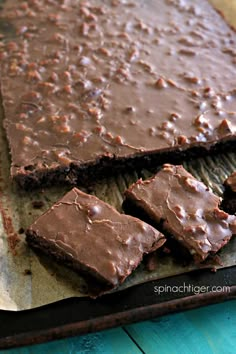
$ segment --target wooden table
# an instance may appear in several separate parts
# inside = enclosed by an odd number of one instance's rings
[[[59,354],[68,353],[72,354],[76,353],[80,354],[134,354],[138,353],[155,354],[183,354],[187,353],[196,354],[236,354],[236,300],[219,304],[161,317],[156,319],[100,332],[43,344],[16,349],[0,351],[0,353],[13,354],[43,354],[54,353]]]

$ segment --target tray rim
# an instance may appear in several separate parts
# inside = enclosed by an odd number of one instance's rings
[[[236,299],[236,281],[234,285],[230,286],[230,292],[221,291],[216,293],[212,292],[201,293],[196,295],[184,296],[166,301],[165,300],[153,304],[140,306],[127,310],[121,309],[115,313],[109,313],[105,315],[97,316],[80,321],[78,317],[76,321],[69,323],[60,325],[55,318],[55,324],[49,328],[44,328],[40,330],[25,331],[7,335],[3,335],[0,339],[0,349],[4,349],[36,344],[94,332],[142,321],[169,314],[192,309],[208,305]],[[10,311],[0,310],[0,323],[3,315],[11,321],[20,316],[26,315],[37,321],[38,313],[44,314],[49,314],[53,307],[59,308],[59,313],[63,306],[65,309],[82,308],[85,302],[89,306],[90,301],[97,301],[86,298],[70,298],[34,309],[19,311]],[[106,299],[117,294],[126,292],[131,295],[127,301],[132,301],[135,297],[135,291],[132,295],[132,292],[138,286],[141,295],[146,286],[153,286],[157,281],[151,281],[121,291],[113,294],[106,295]],[[236,273],[236,267],[222,269],[217,272],[222,272],[226,278],[232,268]],[[173,283],[178,277],[186,278],[187,273],[180,276],[175,276],[171,278]],[[6,325],[4,320],[4,327]]]

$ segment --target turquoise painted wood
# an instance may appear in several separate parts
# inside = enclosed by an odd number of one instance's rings
[[[150,354],[236,354],[236,300],[233,301],[201,308],[172,315],[165,316],[149,321],[142,322],[127,326],[101,332],[39,345],[31,346],[18,349],[6,350],[0,351],[1,353],[12,354],[49,354],[54,353],[59,354],[63,353],[74,354],[137,354],[143,353]]]
[[[189,311],[173,315],[165,316],[155,320],[130,325],[126,327],[128,332],[138,343],[145,353],[156,354],[184,353],[199,354],[236,354],[236,301],[233,301]]]
[[[116,328],[114,329],[108,330],[100,332],[94,334],[90,334],[78,337],[70,338],[53,342],[21,348],[2,351],[0,353],[13,354],[72,354],[138,354],[142,353],[135,344],[123,330],[122,328]]]

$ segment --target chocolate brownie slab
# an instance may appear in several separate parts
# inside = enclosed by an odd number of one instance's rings
[[[62,182],[77,183],[86,181],[96,173],[113,172],[115,167],[134,166],[160,160],[170,161],[190,152],[197,154],[213,149],[218,144],[235,145],[235,127],[236,95],[234,78],[236,74],[235,55],[236,35],[234,31],[206,0],[181,1],[177,0],[127,1],[29,0],[20,3],[13,0],[5,0],[2,5],[0,19],[3,24],[2,29],[11,29],[1,44],[1,85],[5,115],[5,125],[12,159],[11,176],[24,188]]]
[[[88,276],[90,280],[93,279],[91,290],[94,296],[105,291],[116,287],[124,281],[139,264],[143,257],[143,255],[156,250],[164,244],[165,240],[164,236],[154,228],[140,220],[133,217],[121,214],[112,207],[94,196],[85,193],[75,188],[69,192],[31,225],[26,232],[26,240],[32,246],[41,250],[59,261]],[[96,283],[95,289],[99,289],[99,293],[95,294],[93,289]],[[96,284],[101,284],[98,288]]]
[[[236,217],[228,214],[219,209],[220,198],[215,195],[201,182],[196,179],[181,166],[165,165],[161,171],[152,178],[144,181],[140,180],[129,188],[125,193],[126,199],[124,205],[126,210],[129,210],[133,214],[143,215],[144,219],[148,217],[152,224],[161,227],[162,230],[168,232],[177,241],[187,249],[193,256],[196,262],[203,261],[209,254],[217,252],[220,248],[224,246],[236,232]]]

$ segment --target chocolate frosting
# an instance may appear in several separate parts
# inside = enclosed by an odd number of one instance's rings
[[[236,234],[236,217],[228,214],[219,209],[220,198],[215,195],[201,182],[196,179],[181,166],[175,166],[166,164],[160,172],[152,178],[144,181],[140,180],[129,188],[125,193],[127,199],[130,200],[147,214],[154,221],[158,224],[162,223],[163,230],[165,230],[172,234],[175,239],[186,247],[194,257],[196,261],[203,261],[211,252],[215,253],[230,240],[232,234]]]
[[[94,196],[85,193],[75,188],[68,193],[50,209],[35,221],[26,232],[28,241],[38,245],[38,247],[47,252],[62,259],[71,260],[75,267],[79,264],[91,274],[114,287],[120,284],[138,265],[142,259],[144,254],[154,251],[162,245],[165,241],[164,236],[159,232],[149,225],[133,217],[121,214],[112,207]]]
[[[219,141],[235,139],[236,89],[234,79],[236,75],[236,34],[206,0],[180,0],[122,1],[34,0],[28,0],[19,3],[14,0],[5,0],[0,15],[0,20],[12,30],[6,34],[0,48],[1,68],[1,82],[4,108],[6,117],[5,123],[12,157],[12,175],[31,174],[32,170],[55,169],[61,167],[69,168],[72,163],[83,167],[92,162],[97,164],[102,157],[113,158],[125,158],[165,151],[183,150],[195,145],[209,147]]]

